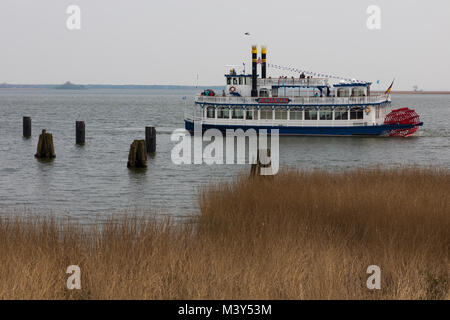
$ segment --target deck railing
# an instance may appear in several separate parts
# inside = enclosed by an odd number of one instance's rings
[[[370,104],[381,103],[386,101],[390,101],[389,95],[381,94],[381,95],[354,97],[305,97],[287,96],[290,100],[289,105],[340,105],[363,104]],[[198,95],[196,98],[196,102],[200,103],[215,104],[247,104],[262,105],[257,102],[258,97],[254,97],[214,96],[204,96]]]

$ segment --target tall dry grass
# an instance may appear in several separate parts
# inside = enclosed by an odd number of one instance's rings
[[[101,226],[84,227],[57,219],[29,218],[17,216],[0,218],[0,298],[7,299],[244,299],[449,299],[449,280],[450,174],[447,170],[411,168],[384,170],[380,169],[349,171],[332,173],[325,171],[304,172],[289,170],[269,178],[249,179],[242,177],[231,183],[208,186],[200,195],[200,211],[197,222],[181,224],[154,218],[123,217],[111,220]],[[66,287],[66,267],[74,264],[80,266],[82,274],[82,289],[69,291]],[[366,286],[368,265],[378,265],[381,269],[381,290],[369,290]]]

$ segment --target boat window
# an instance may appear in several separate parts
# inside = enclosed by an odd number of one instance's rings
[[[275,110],[275,119],[278,120],[286,120],[287,118],[287,109],[284,107],[277,107]]]
[[[332,109],[329,107],[321,107],[319,113],[319,119],[322,120],[332,120]]]
[[[340,97],[349,97],[349,89],[345,88],[339,88],[337,91],[337,96]]]
[[[233,78],[233,84],[236,85],[237,83],[237,78]]]
[[[317,120],[317,116],[318,116],[317,110],[313,107],[307,107],[309,108],[305,108],[305,120]]]
[[[229,117],[229,111],[228,107],[219,107],[217,110],[217,118],[223,119],[222,118],[228,119]]]
[[[239,107],[235,108],[233,108],[232,111],[232,118],[235,119],[243,119],[244,112],[243,108]]]
[[[231,78],[229,77],[227,77],[227,85],[231,85]]]
[[[352,96],[357,97],[365,96],[364,95],[364,89],[359,87],[355,88],[353,88],[352,92]]]
[[[246,119],[248,120],[252,120],[253,118],[253,109],[247,109],[246,112]]]
[[[207,108],[207,118],[215,118],[215,108],[212,106],[208,107]]]
[[[242,85],[242,77],[239,77],[239,85]]]
[[[352,120],[363,119],[363,109],[360,107],[352,107],[350,110],[350,119]]]
[[[348,112],[346,107],[337,107],[334,112],[335,114],[335,120],[348,120]]]
[[[274,87],[273,89],[272,87],[272,97],[278,97],[278,88]]]
[[[302,109],[297,107],[290,109],[290,120],[302,120]]]
[[[273,119],[272,114],[272,109],[269,107],[262,107],[260,110],[260,119],[268,119],[272,120]]]
[[[261,89],[260,92],[259,96],[262,97],[269,97],[269,91],[266,89]]]

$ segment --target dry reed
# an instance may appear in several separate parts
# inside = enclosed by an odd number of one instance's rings
[[[441,169],[399,168],[345,171],[334,173],[327,171],[282,171],[275,177],[249,179],[243,176],[233,182],[207,186],[200,194],[200,212],[195,223],[175,223],[169,219],[126,217],[111,219],[100,226],[83,227],[60,219],[2,215],[0,221],[0,299],[449,299],[449,282],[450,172]],[[81,267],[81,290],[68,290],[66,269],[70,264]],[[368,265],[378,265],[381,269],[381,290],[369,290],[366,286]]]

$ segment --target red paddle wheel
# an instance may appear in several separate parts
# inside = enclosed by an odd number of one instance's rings
[[[420,125],[420,121],[419,116],[415,111],[408,108],[402,108],[396,109],[391,111],[386,117],[384,123],[385,124],[395,125],[396,124],[409,124],[414,125],[414,127],[401,129],[392,130],[389,132],[389,136],[407,137],[413,134],[418,130],[418,126]]]

